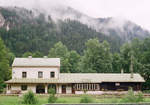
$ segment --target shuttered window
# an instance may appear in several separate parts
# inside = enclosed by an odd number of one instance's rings
[[[43,72],[39,71],[38,74],[38,78],[43,78]]]
[[[50,72],[50,76],[51,78],[55,78],[55,72]]]
[[[22,72],[22,78],[26,78],[27,76],[27,72]]]

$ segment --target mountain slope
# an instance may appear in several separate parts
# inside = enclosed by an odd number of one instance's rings
[[[141,27],[130,21],[116,18],[109,18],[103,19],[99,18],[98,21],[99,19],[99,23],[101,27],[99,27],[99,30],[104,33],[108,35],[116,35],[123,39],[125,41],[130,41],[135,38],[144,39],[142,38],[149,37],[150,35],[150,33],[146,30],[141,28]]]
[[[84,44],[88,39],[97,37],[100,41],[106,40],[110,43],[111,47],[111,51],[114,52],[119,51],[120,46],[125,42],[129,40],[131,40],[136,37],[141,39],[147,36],[149,36],[149,32],[144,30],[136,25],[135,26],[134,30],[129,30],[128,28],[133,23],[127,23],[130,25],[124,27],[124,31],[123,31],[118,28],[117,31],[112,26],[111,28],[105,27],[112,22],[112,18],[108,18],[104,19],[102,18],[98,19],[92,18],[81,13],[71,8],[66,8],[62,9],[62,8],[52,10],[49,12],[44,12],[36,9],[30,10],[24,9],[26,8],[10,7],[0,7],[0,35],[4,41],[7,47],[18,56],[20,56],[25,52],[29,51],[32,52],[39,51],[43,53],[43,54],[47,54],[49,50],[56,42],[60,41],[64,43],[69,49],[70,50],[75,50],[79,53],[82,54],[82,53],[84,49]],[[141,34],[137,34],[140,29]]]
[[[73,9],[74,8],[66,7],[58,7],[53,10],[55,11],[51,11],[51,13],[53,18],[64,19],[68,18],[72,20],[76,20],[82,22],[80,23],[86,24],[93,29],[94,29],[98,32],[104,33],[106,35],[112,36],[112,35],[117,36],[121,37],[120,38],[126,42],[126,41],[130,41],[135,38],[138,38],[142,39],[150,36],[150,32],[142,28],[138,25],[128,20],[124,19],[111,17],[107,18],[93,18],[86,15],[78,11]],[[47,14],[49,13],[48,11]],[[56,14],[58,15],[53,15]]]
[[[4,23],[0,29],[0,35],[4,41],[7,47],[11,49],[11,51],[15,53],[17,55],[15,56],[20,56],[25,52],[29,51],[32,52],[39,51],[43,53],[43,54],[47,54],[49,50],[56,42],[61,41],[71,50],[76,50],[77,52],[82,53],[84,48],[84,44],[88,39],[97,37],[101,41],[106,40],[110,42],[113,46],[112,51],[114,51],[118,50],[122,42],[117,38],[109,37],[91,28],[86,25],[81,23],[78,21],[68,19],[64,20],[59,20],[56,22],[52,19],[50,15],[48,16],[42,13],[36,14],[35,15],[33,11],[27,10],[23,8],[16,8],[18,7],[13,8],[8,7],[6,8],[0,8],[1,19],[1,21],[3,17],[3,23]]]

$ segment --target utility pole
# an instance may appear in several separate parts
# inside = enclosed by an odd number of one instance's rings
[[[131,57],[130,61],[131,59],[130,66],[131,78],[135,77],[134,76],[133,71],[133,51],[131,51]]]

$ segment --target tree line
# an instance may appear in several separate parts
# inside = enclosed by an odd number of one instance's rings
[[[131,56],[133,56],[133,63],[134,73],[139,73],[143,76],[146,81],[143,85],[143,90],[149,90],[150,88],[150,45],[150,38],[147,38],[143,40],[135,39],[132,41],[121,46],[119,52],[112,53],[110,50],[110,44],[106,41],[100,42],[98,38],[94,38],[86,41],[85,45],[85,49],[84,49],[82,54],[79,54],[77,51],[73,50],[68,50],[68,48],[61,42],[60,41],[56,43],[53,47],[49,49],[47,56],[51,58],[52,57],[57,57],[61,59],[61,66],[60,71],[63,73],[120,73],[122,68],[124,72],[125,73],[130,73],[130,70]],[[8,48],[7,49],[3,42],[0,38],[0,89],[1,89],[5,86],[4,81],[10,79],[11,75],[11,64],[13,60],[14,56],[14,54],[10,52]],[[33,52],[25,52],[22,56],[22,57],[26,57],[30,56],[35,57],[42,57],[45,55],[40,52],[37,51]]]

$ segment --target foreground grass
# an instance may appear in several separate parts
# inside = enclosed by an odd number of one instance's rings
[[[25,105],[23,104],[22,103],[22,98],[17,96],[0,96],[0,105]],[[36,105],[43,105],[41,104],[47,103],[47,98],[45,97],[38,97],[38,104]]]
[[[21,97],[13,96],[0,96],[0,105],[25,105],[21,103],[22,98]],[[97,98],[93,98],[94,103],[121,103],[121,98],[108,98],[101,97]],[[80,103],[80,101],[81,97],[59,97],[56,103]],[[44,96],[38,96],[39,103],[36,105],[41,105],[47,103],[47,101],[48,97]],[[144,102],[150,102],[150,98],[146,98],[145,97]]]

